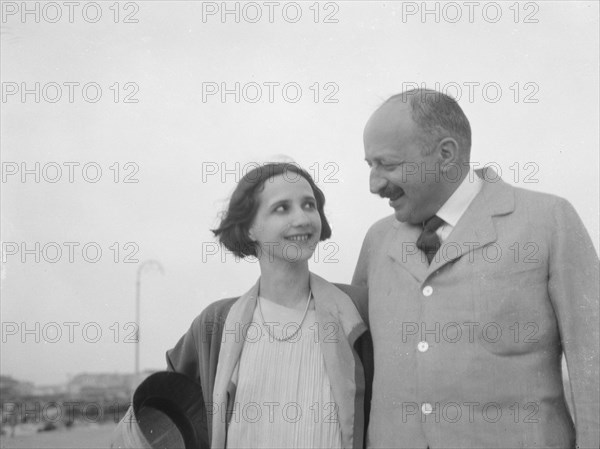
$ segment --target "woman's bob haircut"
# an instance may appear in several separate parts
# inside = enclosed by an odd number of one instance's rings
[[[284,176],[289,182],[296,182],[302,177],[310,184],[317,204],[317,209],[322,223],[320,242],[328,239],[331,235],[331,229],[324,213],[325,198],[323,192],[317,186],[308,172],[293,163],[268,163],[251,170],[243,176],[234,191],[229,202],[228,208],[223,217],[218,228],[212,231],[223,246],[240,258],[251,256],[257,256],[256,245],[249,237],[249,231],[259,207],[258,193],[263,190],[265,182],[274,177],[280,175]]]

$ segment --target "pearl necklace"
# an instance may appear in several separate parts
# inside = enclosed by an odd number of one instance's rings
[[[260,298],[258,294],[258,306],[260,317],[262,321],[263,326],[267,329],[267,333],[273,338],[278,341],[282,342],[287,341],[293,338],[299,332],[308,313],[309,307],[311,300],[312,292],[309,288],[309,293],[308,295],[306,308],[303,316],[297,328],[291,335],[284,337],[279,337],[273,334],[270,329],[266,324],[262,310]]]

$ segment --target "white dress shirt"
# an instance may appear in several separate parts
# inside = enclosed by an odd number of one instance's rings
[[[481,190],[483,181],[478,175],[467,175],[456,190],[437,212],[436,215],[446,222],[435,231],[442,244],[446,240],[458,222],[473,200]]]

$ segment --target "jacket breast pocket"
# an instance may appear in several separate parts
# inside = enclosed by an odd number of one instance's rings
[[[548,295],[547,281],[548,281],[547,271],[544,266],[535,265],[531,267],[511,265],[507,267],[486,267],[475,274],[474,308],[478,327],[477,335],[479,343],[491,352],[500,355],[520,354],[537,351],[541,348],[553,343],[557,335],[556,319]]]

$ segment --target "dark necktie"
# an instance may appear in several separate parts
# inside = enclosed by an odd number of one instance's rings
[[[435,215],[424,222],[423,229],[415,245],[426,254],[426,255],[430,264],[441,245],[439,238],[435,231],[444,224],[444,220]]]

